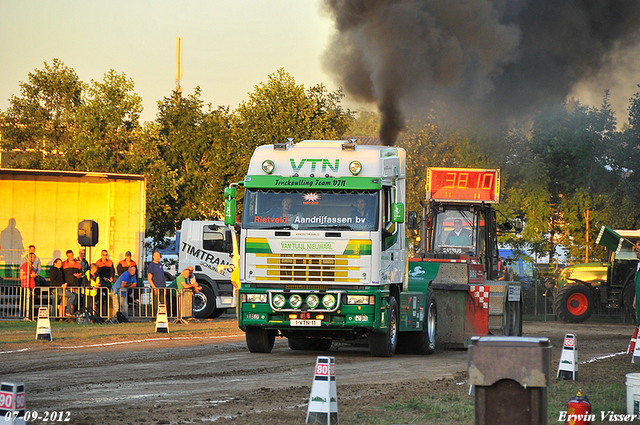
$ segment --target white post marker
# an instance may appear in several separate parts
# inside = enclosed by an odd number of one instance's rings
[[[156,332],[165,333],[169,334],[169,320],[167,316],[167,306],[164,304],[160,304],[158,307],[158,314],[156,317]]]
[[[37,326],[36,335],[36,340],[43,340],[52,341],[51,327],[50,322],[49,313],[49,309],[46,307],[40,307],[38,314]]]
[[[0,424],[25,425],[25,398],[24,383],[20,383],[0,382]]]
[[[334,425],[338,424],[337,393],[335,375],[335,357],[319,356],[317,358],[314,376],[306,419],[306,424],[313,424]]]
[[[565,380],[577,380],[578,376],[577,340],[577,336],[570,334],[565,334],[565,336],[557,373],[557,378]]]
[[[155,329],[156,333],[169,333],[169,329],[167,313],[166,304],[159,304],[158,309],[156,321],[156,325]]]

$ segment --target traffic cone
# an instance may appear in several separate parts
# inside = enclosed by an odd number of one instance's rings
[[[560,360],[558,365],[557,378],[565,380],[577,380],[578,376],[577,337],[572,334],[565,334],[564,342]]]
[[[338,424],[337,394],[335,376],[335,357],[318,356],[317,359],[306,419],[306,424],[318,424],[333,425]]]
[[[36,340],[43,340],[52,341],[51,327],[50,322],[49,313],[49,309],[46,307],[40,307],[38,314],[37,326],[36,335]]]
[[[0,407],[2,414],[0,420],[0,424],[25,425],[25,413],[26,403],[24,383],[0,382]]]
[[[169,333],[169,329],[167,313],[166,304],[159,304],[158,309],[156,320],[156,325],[155,329],[156,333]]]
[[[635,350],[636,343],[638,331],[638,327],[634,327],[634,332],[632,336],[629,344],[627,350],[627,354],[630,354],[634,352]]]

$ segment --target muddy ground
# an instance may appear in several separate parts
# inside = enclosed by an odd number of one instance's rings
[[[224,334],[190,338],[170,337],[117,342],[118,344],[56,345],[39,342],[0,347],[0,380],[25,383],[27,391],[27,410],[41,412],[69,412],[70,424],[183,424],[188,423],[279,424],[304,424],[317,352],[290,351],[285,340],[278,338],[271,354],[252,354],[246,349],[243,333],[237,329]],[[364,417],[374,414],[377,406],[431,394],[466,395],[467,350],[439,350],[430,356],[397,355],[392,358],[372,358],[366,348],[335,342],[330,351],[321,355],[335,356],[339,411],[342,419]],[[571,325],[555,322],[531,322],[524,325],[524,336],[546,337],[551,340],[554,378],[565,332],[578,335],[579,361],[584,362],[597,357],[625,351],[634,326],[629,324],[581,324]],[[611,359],[581,364],[579,373],[597,381],[599,374],[610,374],[600,362],[624,362],[633,373],[628,354]],[[233,316],[222,320],[234,321]]]

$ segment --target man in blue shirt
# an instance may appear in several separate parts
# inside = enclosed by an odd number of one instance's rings
[[[165,304],[166,279],[162,263],[160,262],[161,256],[160,251],[155,251],[152,257],[152,261],[147,267],[148,274],[147,278],[150,285],[153,290],[153,303],[154,315],[157,310],[158,303]]]
[[[125,316],[128,316],[128,304],[127,300],[128,292],[127,288],[133,288],[137,286],[136,266],[130,266],[117,280],[112,287],[113,293],[115,298],[114,305],[116,309],[115,314],[119,311]]]

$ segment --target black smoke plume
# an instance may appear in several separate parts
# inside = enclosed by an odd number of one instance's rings
[[[632,0],[324,0],[324,6],[334,20],[337,31],[325,54],[325,66],[357,100],[377,103],[383,121],[380,136],[384,144],[392,145],[404,125],[404,115],[439,108],[448,112],[449,118],[471,123],[483,123],[487,126],[498,125],[523,117],[547,104],[563,101],[576,83],[597,73],[616,50],[637,44],[640,30],[640,1]]]

